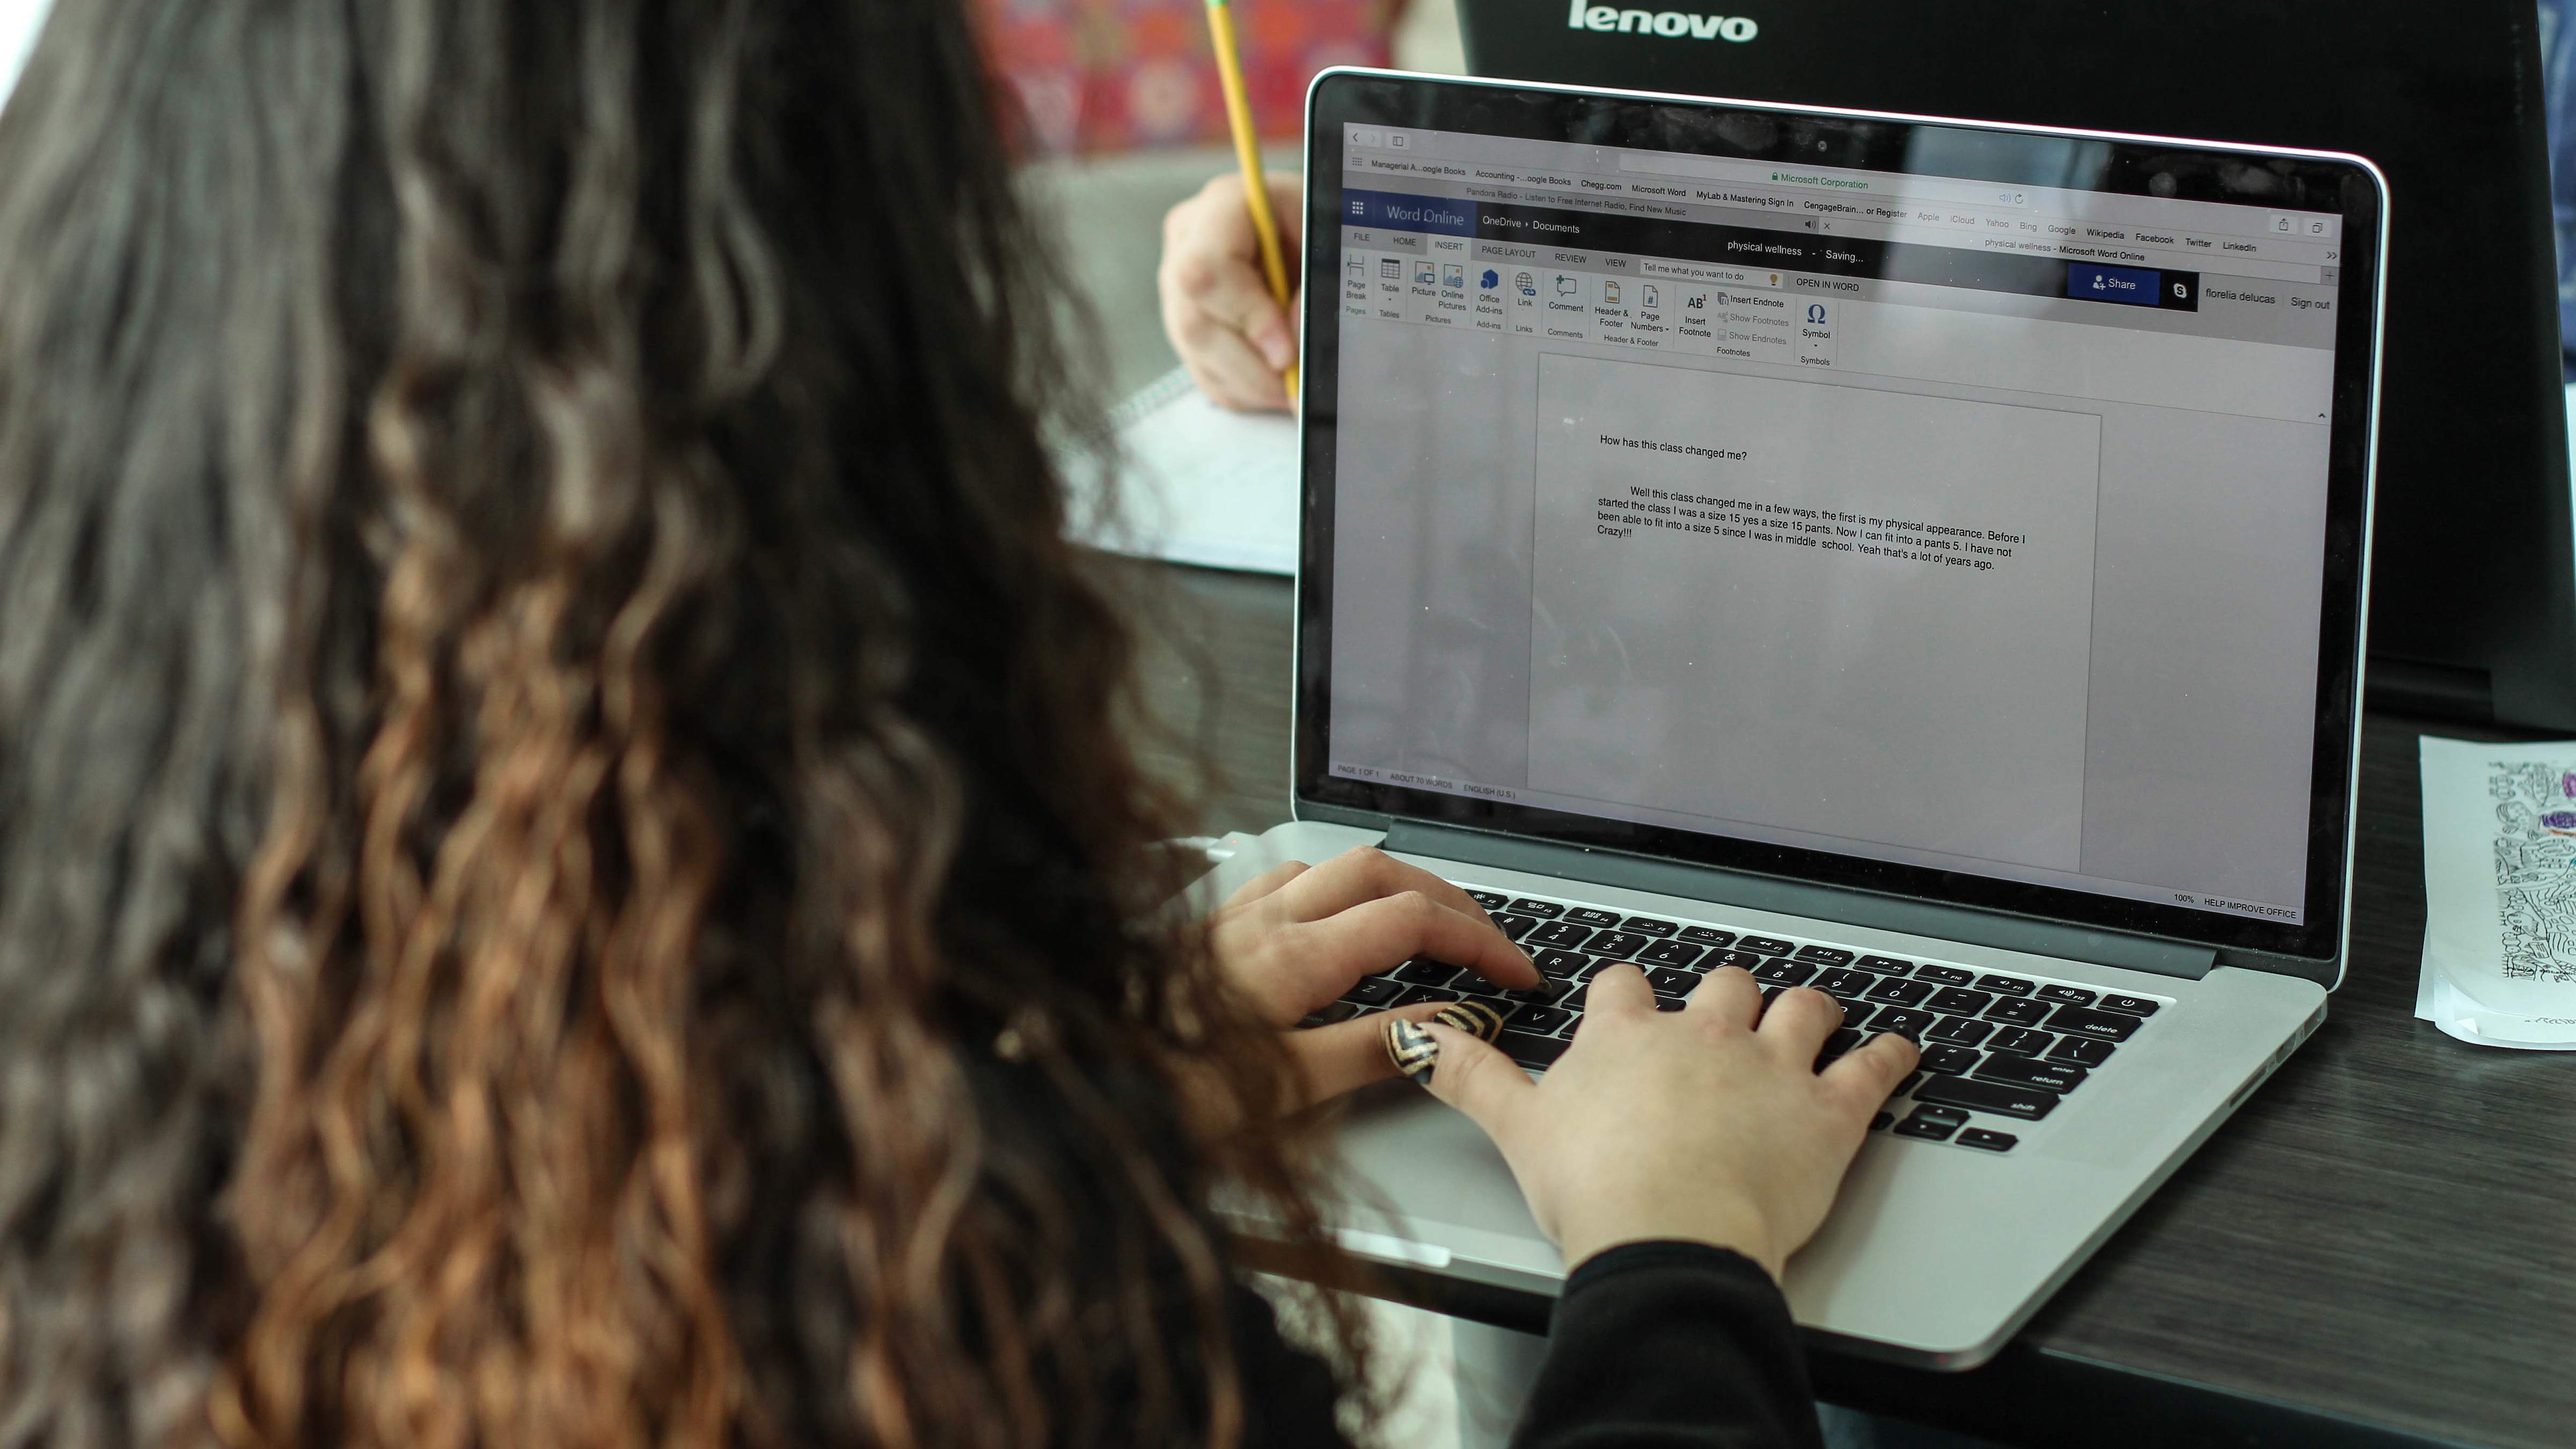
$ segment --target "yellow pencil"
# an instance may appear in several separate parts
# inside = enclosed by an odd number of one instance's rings
[[[1246,188],[1247,206],[1253,221],[1270,290],[1283,311],[1289,307],[1291,294],[1278,232],[1260,162],[1257,139],[1241,65],[1228,0],[1207,0],[1208,21],[1231,131]],[[1295,403],[1299,371],[1293,359],[1282,375],[1291,404]]]

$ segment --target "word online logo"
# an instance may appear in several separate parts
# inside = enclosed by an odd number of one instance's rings
[[[1697,15],[1673,11],[1651,11],[1590,4],[1583,0],[1573,0],[1569,16],[1569,28],[1606,32],[1649,34],[1667,38],[1722,39],[1732,42],[1748,42],[1756,37],[1759,27],[1753,19],[1743,16]]]

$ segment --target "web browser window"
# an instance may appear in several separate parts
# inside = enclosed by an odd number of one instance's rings
[[[1331,774],[2299,924],[2306,893],[2341,218],[2332,214],[1383,127],[1346,127],[1337,267],[1339,336],[1330,734]]]

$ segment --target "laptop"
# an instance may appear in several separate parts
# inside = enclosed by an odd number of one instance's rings
[[[1370,976],[1319,1020],[1471,994],[1507,1013],[1503,1049],[1542,1074],[1579,1028],[1588,975],[1630,960],[1673,1007],[1715,966],[1834,994],[1848,1013],[1826,1056],[1887,1030],[1921,1042],[1925,1069],[1886,1103],[1822,1233],[1790,1263],[1785,1288],[1802,1325],[1860,1351],[1942,1369],[1980,1364],[2320,1022],[2346,953],[2385,185],[2360,157],[1531,84],[1328,70],[1309,94],[1293,822],[1245,840],[1204,886],[1217,895],[1273,864],[1374,844],[1466,887],[1535,958],[1549,984],[1517,997],[1431,959]],[[1395,1082],[1355,1100],[1339,1136],[1352,1188],[1336,1222],[1363,1257],[1550,1295],[1564,1268],[1478,1129],[1413,1086]]]
[[[2374,706],[2576,729],[2576,580],[2543,84],[2546,39],[2529,0],[2461,0],[2430,8],[2413,0],[2163,0],[2162,4],[2072,5],[2031,0],[1759,0],[1713,14],[1533,0],[1458,0],[1469,69],[1492,76],[2358,151],[2380,164],[2406,203],[2394,218],[2387,261],[2391,287],[2369,695]],[[2461,341],[2473,313],[2475,346]]]

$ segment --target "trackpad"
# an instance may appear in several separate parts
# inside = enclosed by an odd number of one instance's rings
[[[1349,1198],[1365,1217],[1390,1208],[1398,1218],[1420,1225],[1445,1224],[1525,1244],[1550,1261],[1554,1252],[1531,1216],[1515,1179],[1488,1137],[1472,1121],[1412,1083],[1396,1080],[1357,1093],[1336,1139],[1349,1172]]]

